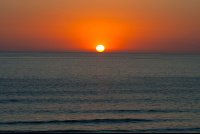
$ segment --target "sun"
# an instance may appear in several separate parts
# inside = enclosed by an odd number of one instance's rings
[[[103,45],[98,45],[96,48],[97,51],[99,52],[103,52],[105,48],[104,47]]]

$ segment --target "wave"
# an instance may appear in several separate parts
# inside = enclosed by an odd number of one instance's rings
[[[83,120],[59,120],[43,121],[24,121],[8,122],[0,122],[0,124],[39,124],[54,123],[124,123],[129,122],[133,123],[142,122],[149,122],[154,120],[142,119],[134,119],[126,118],[124,119],[99,119]]]
[[[168,110],[170,109],[164,110],[157,109],[145,110],[130,110],[124,109],[121,109],[117,110],[95,110],[81,111],[77,111],[77,112],[81,112],[86,113],[95,113],[93,112],[98,113],[102,113],[111,112],[115,113],[115,112],[119,113],[117,112],[121,113],[122,112],[135,113],[139,112],[139,113],[143,112],[144,113],[150,113],[159,112],[164,113],[162,112],[166,113],[177,112],[175,113],[180,112],[189,112],[189,110],[188,109],[184,110],[178,110],[174,109]],[[76,113],[76,112],[76,111],[71,111],[72,113]],[[195,111],[200,111],[198,110],[192,110]]]
[[[161,129],[143,129],[127,130],[120,129],[116,130],[69,130],[71,129],[67,130],[47,130],[42,131],[26,130],[16,130],[0,131],[0,133],[156,133],[154,132],[159,133],[171,133],[175,132],[175,133],[179,132],[183,133],[184,132],[191,133],[195,132],[199,133],[200,131],[200,127],[196,127],[192,128],[177,128]]]
[[[198,109],[181,109],[183,110],[177,109],[140,109],[136,110],[138,109],[133,110],[123,109],[105,110],[76,110],[60,109],[56,109],[58,110],[53,109],[45,110],[41,109],[37,110],[39,109],[35,110],[32,110],[31,112],[28,110],[23,110],[23,112],[27,112],[36,114],[53,113],[57,114],[58,113],[64,113],[75,114],[79,113],[77,114],[83,113],[88,114],[95,113],[99,113],[103,114],[107,113],[116,114],[129,114],[133,113],[131,114],[138,113],[148,113],[146,114],[150,113],[154,114],[159,113],[165,114],[166,113],[189,113],[193,112],[191,113],[196,113],[200,112],[200,110]],[[9,110],[3,110],[0,112],[5,113],[9,113],[18,112],[20,111],[21,113],[21,109],[20,109],[13,111],[14,110],[7,111]]]

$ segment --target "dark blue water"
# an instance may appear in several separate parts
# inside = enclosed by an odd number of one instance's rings
[[[103,53],[48,53],[0,52],[0,132],[75,132],[79,133],[88,132],[147,132],[184,132],[200,132],[200,55],[195,55],[189,54],[185,55],[181,54],[125,54]]]

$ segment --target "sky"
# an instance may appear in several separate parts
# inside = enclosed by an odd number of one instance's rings
[[[105,52],[134,53],[196,53],[200,54],[200,0],[0,0],[0,51],[34,51],[57,52],[96,52],[96,46],[102,44],[105,48]]]

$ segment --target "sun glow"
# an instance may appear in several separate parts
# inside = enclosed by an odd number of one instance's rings
[[[98,45],[96,48],[97,51],[99,52],[103,52],[105,48],[104,47],[103,45]]]

